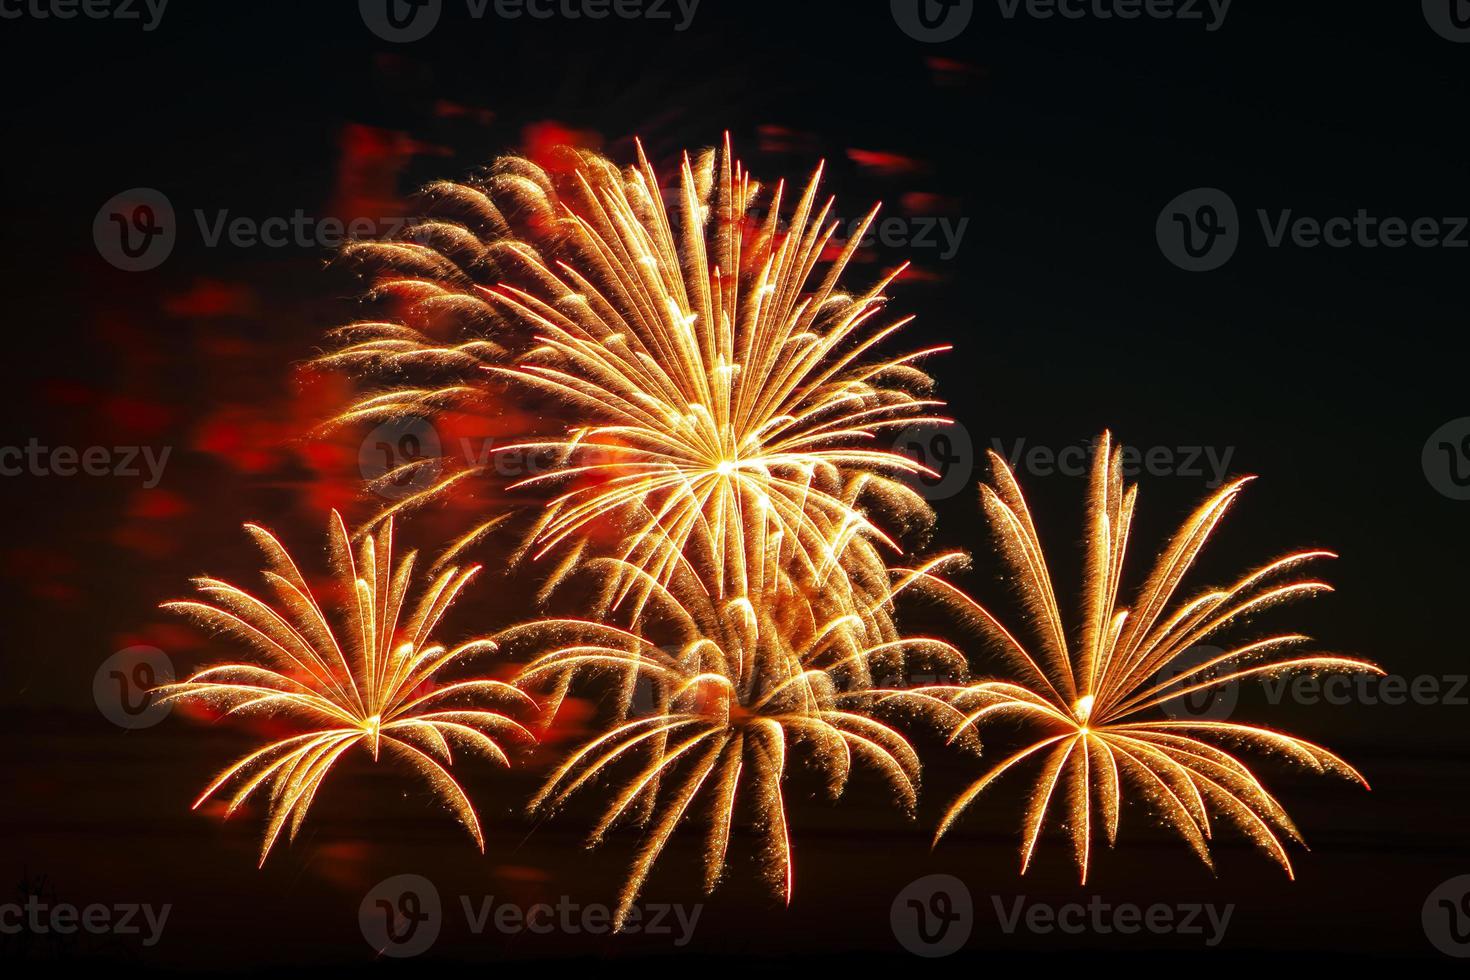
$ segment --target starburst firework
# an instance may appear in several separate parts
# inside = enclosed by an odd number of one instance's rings
[[[840,283],[876,208],[845,243],[837,241],[831,199],[818,206],[819,169],[791,208],[782,184],[766,200],[727,145],[683,161],[671,215],[662,185],[640,146],[638,165],[623,171],[590,152],[575,155],[563,170],[548,172],[522,159],[505,159],[477,185],[438,184],[427,192],[445,218],[416,228],[416,241],[361,245],[354,254],[385,269],[377,293],[406,300],[405,322],[356,324],[341,331],[346,344],[324,360],[383,380],[385,385],[344,412],[338,422],[490,411],[495,385],[521,385],[564,406],[571,421],[502,451],[549,453],[556,465],[515,485],[559,487],[536,523],[529,544],[538,555],[564,545],[575,560],[586,537],[611,523],[624,533],[618,554],[666,584],[681,561],[700,562],[716,595],[751,595],[750,575],[770,548],[783,547],[814,576],[876,580],[887,575],[878,549],[897,546],[890,532],[868,518],[870,505],[902,525],[929,519],[928,506],[899,479],[926,469],[889,447],[896,429],[940,420],[917,361],[940,347],[883,360],[874,350],[908,321],[877,323],[896,270],[859,295],[843,293]],[[417,460],[403,468],[443,467],[442,477],[393,508],[420,505],[493,470],[461,460]],[[496,514],[453,543],[450,555],[476,541],[502,515]],[[446,319],[455,324],[455,337],[440,340]]]
[[[588,841],[595,845],[620,820],[645,827],[646,835],[623,890],[617,914],[619,926],[677,825],[694,809],[705,809],[704,878],[707,891],[715,888],[724,867],[739,800],[748,800],[764,838],[763,865],[775,892],[790,901],[793,864],[782,785],[793,753],[824,774],[831,798],[841,796],[856,760],[868,764],[884,778],[905,810],[914,807],[920,762],[904,736],[869,714],[874,699],[869,680],[875,669],[898,671],[910,656],[963,670],[963,656],[946,642],[927,638],[890,638],[881,628],[887,621],[865,615],[844,597],[802,588],[782,573],[773,555],[768,557],[759,595],[718,598],[683,567],[666,586],[631,561],[599,558],[586,566],[615,595],[621,576],[642,579],[650,599],[638,633],[586,621],[537,623],[511,632],[568,631],[575,639],[530,661],[520,679],[531,686],[551,680],[561,692],[574,675],[610,673],[621,680],[624,693],[613,728],[586,743],[553,772],[531,803],[532,811],[549,811],[605,776],[612,783],[610,798]],[[633,684],[643,678],[650,692],[641,716],[632,702]],[[653,629],[669,637],[661,646],[648,637]]]
[[[818,202],[821,167],[795,196],[780,183],[766,195],[726,146],[682,158],[678,180],[666,188],[642,151],[626,170],[593,153],[567,150],[544,168],[520,158],[501,159],[482,180],[427,188],[434,214],[398,241],[352,245],[347,254],[376,268],[373,297],[397,304],[391,319],[343,327],[321,364],[348,369],[372,387],[332,421],[335,426],[420,418],[495,432],[495,451],[407,459],[380,482],[417,488],[375,517],[355,542],[335,512],[329,536],[342,605],[334,626],[281,544],[263,528],[247,526],[268,557],[268,600],[216,579],[196,579],[205,600],[166,604],[253,647],[263,660],[210,667],[158,694],[220,705],[228,715],[265,712],[299,722],[300,733],[265,746],[221,773],[194,804],[228,791],[227,816],[260,791],[269,798],[262,864],[284,829],[294,838],[329,771],[354,745],[407,760],[484,848],[476,811],[448,769],[459,746],[509,764],[502,740],[532,738],[500,705],[537,706],[522,689],[544,692],[547,724],[574,686],[598,675],[615,679],[611,717],[552,771],[529,808],[545,815],[598,786],[606,793],[589,844],[630,823],[644,831],[615,915],[619,928],[679,825],[702,815],[706,890],[720,881],[742,807],[753,814],[773,890],[790,901],[794,869],[784,790],[797,761],[818,772],[836,799],[860,762],[877,772],[902,808],[913,811],[921,765],[906,738],[878,716],[901,701],[948,722],[952,740],[978,750],[981,725],[1002,717],[1037,725],[1043,734],[976,780],[944,814],[934,841],[1000,776],[1029,761],[1041,770],[1022,823],[1022,873],[1059,801],[1084,882],[1097,823],[1113,845],[1126,790],[1137,790],[1209,865],[1213,815],[1224,815],[1291,873],[1283,838],[1302,842],[1289,817],[1233,748],[1277,753],[1318,771],[1363,778],[1326,748],[1265,728],[1216,720],[1151,719],[1146,713],[1238,680],[1300,670],[1378,670],[1362,660],[1324,654],[1282,655],[1308,638],[1277,634],[1181,668],[1185,652],[1250,614],[1329,588],[1317,580],[1280,581],[1327,552],[1290,554],[1223,588],[1175,602],[1183,580],[1246,480],[1221,488],[1179,530],[1127,610],[1118,601],[1135,494],[1105,433],[1092,468],[1081,632],[1069,637],[1031,516],[1014,477],[1000,457],[981,497],[1039,636],[1035,654],[940,573],[966,558],[950,553],[911,568],[891,567],[904,539],[934,515],[903,479],[929,471],[892,448],[898,429],[945,423],[919,363],[942,346],[891,357],[879,353],[909,319],[885,319],[886,292],[902,268],[855,292],[842,285],[877,208],[841,242],[831,200]],[[517,510],[532,514],[518,558],[551,559],[538,600],[573,596],[577,618],[543,618],[448,650],[430,639],[441,616],[477,570],[450,566]],[[894,600],[908,588],[947,595],[999,645],[1018,677],[899,690],[879,688],[914,656],[963,676],[965,658],[950,644],[899,630]],[[393,515],[470,489],[522,491],[486,506],[435,563],[432,583],[403,618],[415,557],[393,562]],[[514,686],[481,678],[434,686],[440,673],[466,658],[529,641],[534,649]],[[502,453],[543,455],[551,466],[511,483],[497,464]]]
[[[1190,649],[1236,621],[1278,603],[1331,590],[1315,580],[1279,581],[1304,563],[1334,556],[1324,551],[1298,551],[1261,567],[1226,588],[1207,591],[1171,607],[1177,589],[1247,479],[1225,485],[1194,512],[1162,553],[1130,609],[1117,603],[1137,488],[1122,484],[1121,456],[1105,433],[1097,448],[1091,478],[1082,630],[1075,644],[1069,643],[1043,552],[1019,485],[1001,457],[991,453],[996,482],[982,488],[983,503],[1039,637],[1035,656],[991,614],[955,590],[1021,676],[1017,681],[989,680],[967,686],[939,686],[892,694],[948,713],[954,734],[971,732],[983,722],[1009,716],[1038,725],[1045,735],[992,768],[959,796],[940,821],[936,842],[978,795],[1003,774],[1027,760],[1040,760],[1041,770],[1023,820],[1022,871],[1026,871],[1060,786],[1077,865],[1086,881],[1091,841],[1099,815],[1108,844],[1115,842],[1125,786],[1133,785],[1210,867],[1211,812],[1229,818],[1291,875],[1292,869],[1281,835],[1300,844],[1301,836],[1281,806],[1246,765],[1214,742],[1282,755],[1316,771],[1341,774],[1367,784],[1356,770],[1322,747],[1267,728],[1218,720],[1151,720],[1143,714],[1175,700],[1248,678],[1298,671],[1382,671],[1366,661],[1319,653],[1280,658],[1279,651],[1308,642],[1304,635],[1284,634],[1263,638],[1162,677]]]
[[[227,817],[259,790],[267,790],[269,817],[259,859],[262,865],[284,827],[295,837],[320,786],[336,762],[355,746],[365,746],[376,761],[383,749],[414,766],[484,850],[484,841],[474,807],[446,767],[453,762],[452,745],[464,746],[509,766],[499,739],[531,739],[530,732],[506,714],[477,706],[489,703],[535,704],[514,686],[491,680],[466,680],[433,687],[445,668],[495,648],[489,640],[474,640],[449,649],[432,641],[433,633],[446,610],[479,568],[443,570],[403,616],[416,556],[411,552],[394,563],[391,519],[353,549],[342,517],[334,512],[328,536],[342,603],[339,626],[335,630],[293,559],[275,537],[258,525],[245,526],[267,557],[265,576],[276,606],[228,583],[207,577],[194,580],[204,599],[164,604],[255,649],[265,663],[231,663],[203,669],[185,681],[159,688],[160,701],[199,700],[225,708],[227,714],[268,714],[286,717],[306,730],[247,755],[212,781],[193,806],[232,786]]]

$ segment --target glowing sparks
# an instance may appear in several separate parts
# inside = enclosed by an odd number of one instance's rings
[[[561,692],[576,674],[613,674],[625,689],[619,724],[585,744],[552,773],[530,807],[549,811],[602,776],[612,779],[606,807],[588,842],[595,845],[619,820],[645,827],[646,835],[622,893],[616,919],[621,922],[676,827],[697,807],[708,811],[704,849],[704,886],[711,891],[721,877],[739,805],[751,811],[763,838],[763,863],[772,888],[789,902],[793,883],[793,863],[782,787],[793,752],[825,774],[829,795],[840,797],[855,763],[865,764],[881,775],[905,810],[913,810],[920,762],[904,736],[867,713],[873,699],[865,679],[880,663],[897,669],[908,655],[962,665],[960,651],[935,639],[886,639],[882,622],[855,613],[852,604],[822,593],[801,590],[776,567],[774,552],[760,578],[767,586],[753,598],[719,598],[682,567],[667,586],[653,581],[649,573],[622,559],[588,563],[588,572],[641,579],[648,585],[648,620],[661,623],[668,642],[594,623],[563,622],[539,625],[572,634],[574,641],[537,657],[524,669],[523,684],[553,683]],[[639,680],[647,685],[642,705],[633,694]]]
[[[1229,748],[1242,746],[1362,780],[1327,749],[1269,729],[1215,719],[1150,719],[1144,713],[1236,681],[1298,670],[1378,671],[1361,659],[1280,652],[1308,641],[1297,634],[1273,635],[1181,669],[1185,652],[1267,606],[1329,590],[1315,579],[1281,581],[1328,552],[1293,553],[1222,588],[1176,602],[1183,579],[1246,481],[1222,487],[1177,532],[1128,609],[1118,601],[1135,500],[1109,436],[1102,436],[1091,477],[1082,621],[1075,637],[1067,630],[1033,521],[1015,478],[1000,457],[981,498],[1038,636],[1027,646],[939,574],[964,556],[946,553],[914,568],[889,567],[904,534],[933,520],[929,507],[902,479],[929,471],[892,447],[901,428],[944,422],[919,362],[939,347],[888,358],[877,353],[908,321],[884,321],[885,292],[901,269],[856,293],[841,284],[877,209],[841,243],[831,201],[818,202],[821,168],[795,196],[780,183],[766,196],[726,146],[683,158],[677,182],[666,188],[643,153],[624,171],[597,155],[573,152],[546,170],[520,158],[501,159],[483,182],[430,187],[435,219],[417,224],[403,241],[352,245],[348,253],[377,269],[374,297],[396,300],[395,320],[349,325],[323,363],[348,369],[373,388],[332,422],[339,425],[417,418],[463,421],[513,415],[515,439],[490,453],[410,459],[380,478],[399,487],[435,478],[378,514],[356,547],[336,514],[329,536],[342,609],[333,625],[284,548],[263,528],[249,527],[268,558],[269,601],[212,578],[196,581],[205,599],[168,604],[254,648],[263,662],[218,665],[160,690],[164,700],[201,699],[235,713],[279,713],[303,730],[245,757],[214,780],[196,803],[229,791],[229,813],[262,790],[270,802],[261,863],[285,828],[294,837],[329,770],[354,746],[409,761],[484,849],[477,813],[448,769],[457,746],[509,763],[502,741],[531,735],[493,704],[536,706],[524,690],[545,691],[548,722],[575,685],[612,678],[611,718],[554,769],[529,806],[543,815],[597,787],[605,796],[589,844],[623,824],[645,833],[619,900],[619,928],[679,825],[702,814],[705,889],[719,883],[741,814],[754,820],[772,889],[790,901],[794,866],[784,792],[796,759],[808,764],[839,797],[858,764],[878,774],[902,808],[913,811],[921,765],[906,738],[875,715],[879,705],[905,703],[948,722],[952,741],[977,749],[979,728],[997,718],[1033,723],[1041,734],[969,786],[940,821],[935,842],[989,785],[1023,763],[1041,767],[1023,818],[1021,868],[1027,870],[1049,815],[1060,809],[1084,881],[1097,828],[1114,843],[1126,792],[1140,794],[1208,865],[1213,817],[1223,815],[1291,873],[1283,839],[1302,841],[1284,810]],[[487,512],[446,549],[419,601],[405,612],[415,556],[392,557],[393,516],[484,481],[519,494],[533,518],[518,557],[548,558],[538,602],[575,597],[577,618],[542,618],[448,650],[430,639],[444,612],[478,569],[448,566],[510,516]],[[908,588],[934,589],[965,607],[1016,670],[1015,678],[891,691],[878,685],[917,658],[962,678],[965,657],[947,642],[899,631],[894,600]],[[515,687],[483,678],[433,686],[440,672],[475,654],[531,644]],[[551,461],[508,487],[496,477],[506,452]]]
[[[246,525],[267,558],[266,580],[274,595],[275,605],[225,582],[205,577],[195,581],[205,600],[165,604],[255,649],[264,663],[231,663],[204,669],[183,682],[159,688],[160,700],[196,699],[226,708],[226,714],[267,714],[287,717],[306,730],[253,752],[223,772],[202,792],[194,807],[228,787],[233,790],[226,816],[263,788],[268,796],[269,817],[260,855],[262,865],[283,829],[294,839],[319,788],[336,762],[355,746],[365,747],[375,761],[385,751],[416,769],[483,850],[484,842],[476,813],[465,792],[445,768],[453,763],[452,746],[462,746],[508,766],[501,739],[530,740],[530,732],[505,714],[479,706],[491,702],[535,704],[512,685],[480,678],[433,686],[444,669],[495,647],[481,639],[449,649],[431,639],[440,619],[478,569],[447,569],[437,576],[412,607],[405,610],[416,555],[409,553],[394,565],[392,521],[385,522],[375,536],[365,536],[354,554],[345,525],[335,511],[328,536],[342,601],[338,625],[335,629],[286,549],[264,528]]]
[[[1122,609],[1117,600],[1137,489],[1122,484],[1121,455],[1103,434],[1091,474],[1084,614],[1079,641],[1069,644],[1043,551],[1018,484],[1002,459],[992,453],[995,485],[981,487],[984,507],[1018,582],[1039,641],[1035,654],[974,601],[965,599],[1019,676],[1017,680],[928,688],[893,694],[950,712],[953,734],[971,733],[986,721],[1009,717],[1036,724],[1040,738],[996,765],[955,800],[939,824],[936,842],[980,793],[1007,771],[1025,762],[1040,763],[1040,773],[1023,821],[1022,872],[1028,867],[1052,805],[1061,807],[1083,881],[1087,878],[1091,841],[1099,822],[1110,846],[1115,841],[1126,788],[1136,789],[1209,866],[1212,814],[1226,817],[1291,875],[1291,865],[1281,838],[1302,842],[1296,827],[1254,773],[1215,741],[1281,755],[1319,772],[1333,772],[1366,783],[1352,767],[1322,747],[1266,728],[1220,720],[1149,720],[1143,712],[1244,679],[1297,671],[1382,671],[1366,661],[1330,655],[1275,656],[1276,652],[1308,641],[1303,635],[1280,635],[1253,642],[1165,676],[1187,651],[1243,617],[1276,603],[1329,590],[1316,580],[1279,581],[1305,563],[1333,556],[1323,551],[1298,552],[1261,567],[1224,589],[1208,591],[1172,606],[1177,589],[1246,480],[1225,485],[1189,518],[1161,555],[1131,607]]]
[[[467,335],[447,345],[404,323],[361,323],[343,330],[344,346],[324,360],[383,380],[389,385],[346,411],[337,422],[438,415],[482,403],[490,383],[516,385],[566,406],[571,420],[557,431],[500,450],[548,454],[557,464],[515,486],[557,488],[531,535],[537,555],[581,542],[599,526],[617,526],[625,536],[618,554],[665,583],[681,561],[701,562],[717,595],[750,594],[749,573],[773,547],[783,549],[813,575],[883,577],[879,548],[898,546],[866,513],[871,506],[905,525],[929,518],[928,506],[897,477],[928,471],[890,446],[898,430],[922,422],[941,422],[917,361],[943,347],[880,360],[874,350],[907,322],[878,323],[895,270],[861,294],[844,293],[839,284],[876,209],[845,244],[837,241],[832,201],[818,205],[819,169],[792,205],[782,184],[766,198],[727,146],[684,159],[677,185],[665,190],[640,148],[638,165],[623,172],[591,153],[578,156],[564,174],[548,173],[521,159],[504,160],[481,186],[438,185],[430,190],[439,207],[460,216],[417,229],[421,244],[362,245],[355,254],[390,270],[378,292],[412,297],[411,314],[427,321],[453,316]],[[444,459],[445,476],[398,507],[416,506],[494,468]],[[410,384],[403,379],[418,372],[436,376],[440,383]],[[451,553],[478,540],[478,528],[454,543]]]

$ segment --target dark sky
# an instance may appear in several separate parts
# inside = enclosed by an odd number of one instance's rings
[[[397,45],[374,36],[351,0],[172,1],[151,31],[141,21],[37,18],[34,4],[0,0],[0,22],[9,383],[0,446],[169,447],[163,476],[0,476],[5,630],[0,709],[7,805],[0,813],[0,901],[21,878],[45,875],[61,901],[175,903],[163,942],[80,937],[51,953],[171,966],[371,960],[356,927],[356,902],[371,883],[405,870],[433,877],[444,895],[558,893],[609,901],[631,838],[587,859],[567,826],[529,830],[510,810],[530,778],[476,780],[493,838],[482,861],[447,820],[412,820],[424,801],[367,766],[343,775],[296,845],[254,870],[258,812],[225,824],[186,809],[204,779],[246,743],[182,718],[126,734],[98,714],[91,692],[96,667],[117,649],[148,643],[191,664],[211,651],[154,608],[199,571],[242,576],[253,566],[238,524],[257,519],[312,542],[328,506],[370,511],[356,490],[356,442],[311,446],[301,437],[335,405],[330,384],[299,371],[329,328],[353,318],[358,285],[321,242],[210,246],[206,230],[221,217],[392,218],[425,181],[463,176],[501,154],[571,138],[629,163],[636,135],[662,167],[728,133],[757,176],[801,178],[822,158],[845,218],[881,199],[900,221],[892,239],[865,251],[860,276],[912,259],[892,308],[918,314],[911,341],[955,345],[932,372],[973,450],[1086,446],[1104,428],[1162,461],[1141,483],[1137,554],[1147,555],[1211,483],[1207,450],[1233,473],[1259,473],[1208,555],[1204,575],[1223,578],[1299,545],[1341,553],[1327,573],[1338,592],[1272,620],[1439,692],[1420,703],[1276,704],[1246,691],[1251,716],[1332,746],[1363,768],[1374,792],[1266,766],[1314,850],[1295,852],[1295,884],[1223,832],[1216,878],[1139,813],[1086,889],[1075,886],[1060,838],[1025,880],[1014,876],[1019,784],[931,856],[927,830],[966,774],[962,761],[936,763],[917,827],[906,826],[868,786],[840,805],[797,804],[798,897],[789,912],[773,907],[742,863],[706,907],[691,953],[713,957],[881,956],[912,967],[887,926],[890,901],[916,875],[956,873],[977,897],[976,937],[945,966],[977,967],[1026,950],[1095,949],[1113,962],[1174,946],[1187,966],[1199,947],[1179,937],[1003,935],[988,898],[1236,903],[1236,918],[1216,958],[1270,950],[1294,964],[1325,954],[1438,957],[1420,922],[1426,895],[1470,866],[1464,834],[1470,759],[1470,654],[1460,622],[1467,585],[1470,431],[1464,381],[1470,47],[1438,34],[1439,5],[1236,1],[1212,31],[1210,19],[1099,19],[1090,0],[1081,19],[1004,16],[1008,3],[980,0],[959,37],[932,44],[907,35],[886,0],[701,0],[685,31],[672,19],[474,18],[455,0],[427,38]],[[99,208],[134,187],[159,190],[177,212],[177,245],[158,269],[128,273],[103,260],[92,233]],[[1236,252],[1213,271],[1184,271],[1164,254],[1176,198],[1201,187],[1222,191]],[[613,956],[630,969],[669,949],[651,941],[511,942],[448,932],[434,956],[480,961],[557,954]],[[1051,551],[1069,558],[1080,535],[1083,480],[1034,465],[1021,473]],[[961,492],[941,500],[933,545],[975,549],[974,593],[1005,604],[973,492],[982,461]],[[1270,241],[1281,221],[1357,219],[1344,247]],[[667,900],[693,900],[693,871],[653,879]]]

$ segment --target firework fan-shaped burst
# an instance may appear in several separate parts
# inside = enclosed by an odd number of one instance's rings
[[[396,298],[408,312],[394,322],[358,323],[339,331],[340,346],[324,359],[378,381],[372,392],[337,418],[338,423],[488,411],[506,385],[562,407],[550,429],[502,451],[547,453],[557,463],[516,486],[544,486],[553,499],[537,520],[529,542],[537,556],[562,545],[574,565],[588,536],[611,525],[622,533],[618,555],[666,584],[681,560],[697,562],[716,596],[747,596],[767,550],[781,548],[812,577],[877,581],[887,577],[879,549],[897,546],[893,534],[929,519],[928,506],[899,479],[923,468],[891,448],[899,429],[938,419],[919,360],[941,347],[888,358],[876,352],[908,320],[886,321],[884,292],[901,270],[854,294],[841,284],[867,222],[845,242],[837,240],[831,200],[818,201],[820,170],[796,196],[780,184],[764,194],[727,146],[683,159],[677,183],[666,189],[639,148],[638,165],[622,172],[601,156],[567,150],[561,166],[546,171],[522,159],[502,159],[482,182],[435,185],[426,191],[441,218],[415,228],[412,241],[359,245],[352,254],[378,270],[378,295]],[[406,462],[407,471],[430,466],[440,477],[394,507],[411,507],[493,474],[494,466],[446,459]],[[453,544],[451,554],[477,540],[501,515],[492,514]],[[869,519],[869,510],[885,515],[886,527]]]
[[[607,799],[588,844],[597,844],[619,821],[644,827],[645,837],[624,887],[616,917],[619,926],[679,822],[698,812],[704,823],[704,878],[707,891],[720,881],[739,805],[753,813],[762,839],[762,863],[774,891],[789,901],[793,883],[793,860],[782,786],[794,761],[823,773],[830,797],[840,796],[855,765],[867,765],[885,779],[902,808],[913,811],[920,762],[903,735],[870,714],[874,697],[867,679],[875,672],[899,671],[908,660],[963,673],[963,656],[946,642],[928,638],[885,639],[859,611],[819,590],[802,589],[781,573],[771,556],[753,596],[719,597],[683,568],[663,584],[633,562],[598,558],[585,568],[605,583],[629,576],[645,583],[649,600],[636,632],[586,621],[546,621],[509,632],[539,640],[556,635],[561,643],[531,660],[521,676],[523,685],[551,685],[562,693],[572,676],[612,675],[625,693],[612,728],[583,745],[552,773],[531,804],[531,811],[551,811],[578,792],[599,786]],[[634,685],[641,681],[643,697],[634,699]]]
[[[269,816],[260,856],[262,864],[285,827],[293,839],[331,768],[350,750],[361,745],[376,761],[384,754],[410,764],[462,823],[483,851],[484,841],[475,809],[449,770],[457,746],[509,765],[502,743],[531,741],[532,735],[505,710],[535,708],[534,702],[514,686],[485,678],[438,684],[444,670],[496,648],[489,640],[474,640],[448,649],[434,640],[434,631],[448,608],[479,568],[440,571],[412,604],[408,604],[416,554],[394,558],[392,520],[384,522],[376,534],[363,537],[355,553],[345,524],[334,511],[328,537],[341,609],[335,626],[289,554],[268,530],[249,524],[246,528],[266,555],[271,602],[216,578],[195,579],[203,598],[164,604],[250,647],[261,660],[214,666],[158,690],[160,701],[199,700],[225,709],[226,715],[267,714],[287,719],[302,728],[300,733],[272,743],[238,761],[209,784],[194,806],[221,792],[231,792],[227,816],[258,792],[267,795]]]
[[[1333,556],[1323,551],[1300,551],[1264,565],[1225,588],[1211,589],[1176,604],[1176,594],[1209,537],[1248,480],[1226,484],[1191,515],[1161,554],[1130,608],[1119,605],[1119,594],[1137,488],[1123,486],[1120,455],[1105,432],[1097,448],[1091,475],[1081,633],[1069,639],[1033,520],[1014,476],[999,455],[991,454],[995,483],[981,488],[984,507],[1023,597],[1038,642],[1030,649],[975,602],[957,592],[1016,672],[1016,679],[924,688],[892,695],[947,713],[956,736],[1002,718],[1037,726],[1038,739],[992,767],[953,803],[939,825],[936,841],[983,790],[1015,766],[1040,765],[1022,825],[1022,871],[1028,867],[1048,815],[1060,808],[1083,880],[1087,878],[1091,840],[1100,825],[1110,845],[1115,842],[1124,796],[1133,791],[1147,800],[1208,866],[1212,816],[1228,818],[1291,875],[1283,837],[1302,843],[1298,830],[1255,774],[1230,749],[1238,747],[1284,756],[1317,772],[1337,773],[1367,784],[1351,766],[1318,745],[1267,728],[1222,720],[1156,717],[1169,702],[1249,678],[1299,671],[1382,671],[1366,661],[1333,655],[1285,653],[1310,641],[1300,634],[1279,634],[1248,642],[1197,664],[1181,661],[1186,652],[1238,621],[1276,604],[1330,590],[1320,581],[1292,577],[1303,564]]]

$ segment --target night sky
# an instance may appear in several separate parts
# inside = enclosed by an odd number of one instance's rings
[[[1470,650],[1459,622],[1470,580],[1470,407],[1464,396],[1470,31],[1465,0],[1356,5],[1318,1],[1154,4],[1193,17],[1099,17],[1129,0],[1062,3],[1082,17],[1033,17],[1054,5],[975,0],[968,25],[948,41],[911,37],[913,0],[704,0],[638,18],[508,18],[451,0],[427,38],[396,44],[374,35],[356,2],[170,0],[160,17],[56,19],[39,0],[1,0],[8,375],[0,448],[68,447],[122,473],[65,476],[24,463],[0,476],[3,671],[0,688],[0,907],[39,890],[54,903],[172,906],[156,945],[130,934],[0,934],[0,958],[100,960],[169,970],[376,962],[359,928],[358,903],[383,878],[414,873],[434,882],[446,908],[439,942],[407,966],[605,956],[617,971],[715,963],[1012,968],[1048,950],[1118,966],[1253,964],[1264,950],[1288,968],[1368,955],[1451,963],[1430,935],[1470,917],[1425,900],[1470,867],[1465,810],[1470,801]],[[1073,462],[1104,428],[1141,453],[1133,574],[1222,475],[1257,474],[1194,579],[1219,582],[1296,547],[1332,548],[1331,595],[1261,617],[1269,627],[1312,633],[1327,650],[1376,660],[1392,677],[1331,701],[1244,688],[1234,713],[1330,746],[1362,769],[1373,791],[1268,761],[1259,768],[1312,847],[1292,849],[1295,883],[1221,823],[1214,876],[1139,806],[1127,812],[1116,849],[1095,848],[1091,881],[1078,887],[1066,841],[1052,831],[1024,879],[1015,852],[1025,781],[1001,786],[931,854],[931,827],[976,767],[933,737],[915,736],[927,770],[916,824],[860,779],[837,805],[800,780],[791,791],[798,888],[788,910],[759,887],[750,840],[736,836],[728,882],[702,900],[695,835],[676,836],[643,900],[704,904],[693,937],[473,933],[458,900],[612,903],[635,835],[584,852],[576,818],[536,826],[518,813],[554,752],[508,775],[470,762],[464,779],[487,827],[484,857],[405,775],[359,758],[329,780],[298,840],[255,869],[261,813],[187,809],[209,777],[252,745],[250,735],[181,710],[154,726],[124,731],[99,710],[93,679],[111,655],[139,645],[160,648],[181,671],[226,656],[225,647],[156,608],[201,572],[247,581],[256,564],[240,524],[259,520],[313,556],[330,507],[361,520],[382,504],[362,489],[358,432],[311,437],[346,395],[344,381],[306,366],[330,329],[360,316],[361,280],[335,254],[329,219],[390,227],[427,181],[465,177],[506,152],[540,155],[564,141],[632,163],[636,136],[662,172],[726,134],[758,178],[802,180],[820,160],[844,220],[882,200],[891,232],[862,250],[853,276],[863,283],[908,259],[889,309],[916,314],[908,345],[953,344],[929,366],[958,426],[955,492],[934,499],[940,520],[918,550],[973,549],[966,587],[993,608],[1014,610],[976,500],[987,448],[1014,454],[1064,596],[1075,593],[1085,484]],[[1218,946],[1190,934],[1005,931],[996,905],[1085,903],[1234,906]],[[927,962],[907,954],[889,923],[894,898],[917,877],[955,874],[973,895],[975,928],[963,951]],[[171,204],[176,241],[165,262],[142,272],[119,268],[98,209],[142,187]],[[460,636],[525,612],[518,585],[487,583],[451,615]],[[980,673],[996,663],[949,619],[921,607],[905,623],[961,642]],[[300,216],[306,231],[277,246],[214,230]],[[1189,260],[1179,230],[1188,222],[1200,248],[1213,216],[1236,251]],[[453,519],[441,513],[404,529],[427,547]]]

